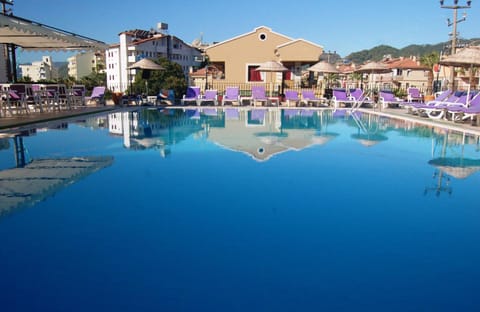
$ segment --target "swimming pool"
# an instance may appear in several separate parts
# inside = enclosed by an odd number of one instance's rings
[[[0,301],[4,311],[441,311],[478,311],[480,307],[480,211],[478,203],[480,156],[479,137],[359,112],[351,115],[344,111],[287,109],[146,109],[122,111],[75,120],[48,123],[20,131],[5,133],[0,142],[0,185],[2,189],[0,227]]]

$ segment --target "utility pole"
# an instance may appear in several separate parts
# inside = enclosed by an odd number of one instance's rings
[[[441,8],[448,9],[453,9],[453,21],[450,21],[450,19],[447,19],[447,23],[448,27],[453,26],[452,30],[451,49],[451,53],[452,55],[456,53],[457,41],[457,24],[466,20],[466,13],[464,13],[461,19],[458,19],[458,9],[467,9],[471,8],[471,0],[466,1],[466,5],[459,5],[459,0],[454,0],[452,5],[444,5],[445,0],[440,0]],[[454,84],[455,76],[454,67],[451,67],[451,70],[449,86],[451,86],[451,90],[454,90],[455,85]]]

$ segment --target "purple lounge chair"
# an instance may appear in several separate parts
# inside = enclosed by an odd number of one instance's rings
[[[424,109],[425,114],[432,119],[440,119],[446,117],[446,113],[449,109],[453,109],[454,107],[463,108],[467,108],[467,103],[470,99],[473,94],[469,94],[463,91],[459,91],[461,92],[457,92],[446,100],[441,102],[439,102],[432,106]]]
[[[398,107],[402,106],[406,103],[409,103],[397,98],[393,93],[394,92],[386,91],[380,91],[379,94],[379,100],[382,106],[382,108],[394,107]]]
[[[52,108],[60,110],[63,108],[67,109],[71,109],[71,104],[70,97],[67,91],[66,84],[49,84],[45,86],[48,96],[52,98],[52,104],[51,102]],[[93,96],[95,101],[96,99],[96,104],[106,104],[103,102],[103,98],[105,91],[105,87],[101,87],[102,89],[92,90],[91,101]],[[98,93],[98,95],[94,95],[94,91]],[[100,87],[95,87],[98,88]]]
[[[287,107],[297,107],[300,102],[300,100],[298,92],[293,90],[289,90],[285,91],[285,98],[287,105]]]
[[[357,103],[356,102],[353,98],[352,98],[348,96],[346,90],[344,89],[334,89],[332,93],[332,98],[334,105],[335,108],[339,108],[342,104],[345,106],[351,106]]]
[[[85,98],[86,103],[94,101],[97,105],[100,104],[106,105],[105,104],[105,93],[106,87],[104,86],[98,86],[94,87],[90,96]]]
[[[360,107],[364,104],[373,105],[374,103],[373,99],[372,101],[368,96],[366,96],[363,90],[359,88],[357,88],[355,89],[350,91],[350,98],[355,101],[355,107]]]
[[[476,93],[472,98],[467,105],[463,106],[454,105],[446,109],[447,114],[451,116],[451,121],[463,121],[467,119],[472,119],[476,117],[480,114],[480,93]]]
[[[16,83],[10,85],[7,100],[7,105],[11,113],[14,109],[17,114],[22,112],[27,113],[29,109],[29,105],[35,105],[35,99],[33,95],[33,91],[31,85],[32,84]]]
[[[453,95],[451,91],[452,90],[445,90],[438,94],[437,95],[435,99],[426,103],[420,103],[416,102],[406,103],[403,106],[407,108],[407,112],[409,113],[416,114],[420,112],[423,112],[424,109],[427,109],[444,101],[447,101],[448,98]],[[458,99],[458,97],[455,98]]]
[[[187,103],[192,103],[193,101],[196,105],[200,95],[200,87],[196,87],[190,86],[192,87],[188,87],[186,93],[181,100],[181,104],[184,105]]]
[[[203,96],[204,97],[200,97],[197,102],[197,105],[201,106],[202,105],[205,103],[212,103],[215,107],[218,103],[217,98],[217,90],[206,90]]]
[[[85,99],[86,89],[84,85],[73,85],[69,93],[69,100],[72,106],[84,106],[85,104]]]
[[[265,88],[264,86],[252,86],[251,90],[252,94],[251,101],[252,99],[252,105],[255,106],[258,101],[261,105],[262,106],[266,105],[268,103],[268,99],[266,95]]]
[[[225,91],[225,94],[222,99],[222,106],[226,104],[224,103],[229,103],[232,105],[239,105],[240,101],[239,91],[239,87],[227,87]]]
[[[407,90],[407,101],[410,102],[421,102],[423,101],[423,97],[419,89],[414,87],[409,87]]]
[[[319,106],[320,104],[325,103],[326,99],[322,98],[317,98],[312,90],[302,90],[302,95],[301,104],[305,104],[303,105],[308,106],[312,105],[315,106]]]

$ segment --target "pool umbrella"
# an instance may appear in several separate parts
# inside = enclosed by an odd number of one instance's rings
[[[370,147],[388,139],[387,137],[381,134],[357,133],[359,134],[352,134],[351,136],[352,138],[357,140],[363,145],[367,147]]]
[[[145,58],[144,58],[134,63],[127,68],[131,70],[134,69],[140,69],[144,70],[144,74],[141,76],[147,79],[148,79],[151,70],[164,70],[164,68],[160,65],[149,59]],[[148,95],[148,82],[149,81],[145,80],[146,90]],[[128,81],[130,82],[130,78]]]
[[[463,179],[480,170],[480,159],[474,159],[458,157],[451,158],[447,157],[440,157],[431,160],[427,163],[436,167],[443,172],[449,175],[458,179]]]
[[[337,133],[329,132],[325,132],[327,133],[316,133],[313,135],[312,135],[311,139],[313,143],[318,145],[322,145],[327,143],[338,136],[340,135]]]
[[[306,69],[309,71],[315,72],[323,74],[333,74],[340,73],[340,72],[333,64],[323,61],[321,61]]]
[[[459,49],[457,53],[445,57],[439,61],[439,64],[448,66],[470,68],[469,88],[472,84],[473,78],[473,67],[480,66],[480,46],[475,46]]]
[[[133,69],[152,70],[163,70],[164,68],[160,65],[149,59],[145,58],[142,59],[129,66],[129,69]]]
[[[361,73],[361,74],[365,73],[370,74],[378,74],[387,73],[391,72],[391,70],[386,64],[379,62],[373,62],[373,61],[365,64],[361,66],[353,72]],[[362,85],[363,83],[363,75],[362,77]]]
[[[262,72],[267,72],[276,73],[281,72],[281,73],[288,71],[288,68],[284,67],[283,64],[277,61],[268,61],[266,62],[261,64],[256,70]],[[283,95],[284,89],[283,85],[284,83],[283,73],[282,75],[281,88],[281,92]],[[270,90],[270,97],[272,94],[272,90]]]
[[[322,73],[337,73],[341,72],[332,64],[324,61],[321,61],[306,69],[309,71],[317,72]]]

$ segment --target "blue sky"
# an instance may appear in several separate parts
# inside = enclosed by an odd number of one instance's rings
[[[274,31],[296,39],[302,38],[323,46],[326,51],[335,51],[342,56],[382,44],[400,48],[410,44],[434,44],[448,40],[453,27],[448,27],[446,20],[453,17],[453,10],[440,8],[438,0],[403,0],[399,1],[383,0],[352,0],[320,1],[316,0],[276,1],[254,1],[246,0],[234,3],[224,0],[196,1],[180,1],[146,0],[138,1],[90,0],[78,1],[56,0],[45,1],[35,0],[16,0],[12,10],[16,15],[109,43],[118,43],[118,34],[125,30],[155,28],[158,22],[168,23],[170,33],[189,43],[203,34],[204,42],[222,41],[251,31],[258,26],[268,26]],[[466,21],[458,24],[458,31],[461,37],[467,38],[480,37],[480,1],[473,0],[471,9],[466,10],[468,16]],[[40,59],[38,54],[18,52],[18,63],[29,62]],[[64,61],[67,57],[65,53],[53,54],[45,52],[40,55],[52,55],[55,61]],[[445,0],[445,5],[451,5],[454,0]],[[458,4],[465,4],[466,0],[460,0]]]

